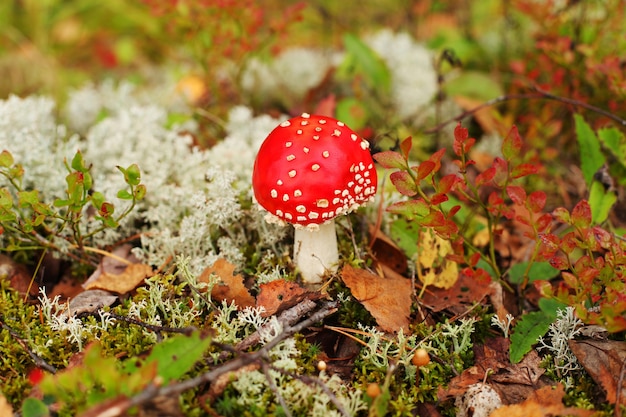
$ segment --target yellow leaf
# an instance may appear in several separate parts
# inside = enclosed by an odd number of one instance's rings
[[[459,273],[457,263],[447,259],[446,256],[453,253],[452,245],[449,241],[440,237],[430,228],[423,228],[420,233],[417,267],[418,277],[425,287],[431,285],[438,288],[449,289],[454,285],[458,278]]]

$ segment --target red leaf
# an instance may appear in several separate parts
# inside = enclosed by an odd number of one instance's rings
[[[437,172],[440,170],[441,166],[441,160],[446,151],[444,147],[433,154],[432,153],[431,157],[427,160],[435,164],[434,165],[433,172]]]
[[[496,173],[496,169],[492,166],[481,173],[476,177],[475,182],[476,187],[479,187],[484,184],[487,183],[493,179]]]
[[[471,267],[475,267],[475,266],[478,262],[480,260],[481,254],[478,252],[475,253],[469,257],[468,262],[468,263]]]
[[[407,167],[407,163],[404,157],[400,153],[393,151],[385,151],[374,154],[373,157],[383,168],[390,169],[396,168],[397,169],[402,169]]]
[[[415,182],[411,176],[405,171],[396,171],[391,174],[390,178],[392,182],[398,191],[402,194],[408,196],[413,196],[417,194],[417,186]]]
[[[592,216],[590,206],[586,200],[581,200],[573,209],[571,215],[573,225],[579,228],[584,228],[588,227],[591,223]]]
[[[502,153],[506,160],[509,161],[519,154],[521,150],[522,146],[522,140],[520,135],[516,126],[513,126],[503,141],[502,146]]]
[[[552,257],[559,250],[561,241],[560,241],[559,237],[553,234],[547,233],[549,234],[541,234],[539,237],[541,241],[542,246],[540,247],[540,251],[543,256],[547,259]]]
[[[541,216],[536,220],[537,228],[538,232],[542,233],[546,231],[552,223],[552,217],[550,214],[546,213]]]
[[[610,249],[614,244],[613,235],[609,232],[600,227],[597,226],[593,228],[594,237],[603,249]]]
[[[493,166],[496,172],[493,178],[494,183],[499,187],[503,187],[506,183],[508,179],[508,164],[503,158],[496,157],[493,162]]]
[[[405,139],[405,140],[401,142],[400,147],[403,157],[408,160],[408,157],[410,153],[412,146],[412,137],[410,136]]]
[[[450,218],[454,216],[461,208],[460,204],[455,206],[453,206],[448,213],[448,217]]]
[[[436,189],[437,187],[437,192],[442,193],[446,193],[450,191],[454,185],[458,182],[459,178],[454,174],[448,174],[441,178],[438,183]]]
[[[519,186],[509,185],[506,189],[508,195],[514,203],[520,205],[524,204],[525,201],[527,196],[525,190],[521,187]]]
[[[425,201],[421,199],[411,200],[407,201],[397,202],[389,206],[386,210],[392,213],[401,215],[405,217],[410,220],[417,216],[418,217],[423,218],[430,213],[430,209],[429,205]]]
[[[534,213],[538,213],[542,211],[545,206],[547,198],[545,192],[541,191],[536,191],[531,193],[528,197],[528,203],[530,210]]]
[[[538,166],[534,164],[526,163],[525,163],[514,167],[511,172],[511,177],[515,179],[534,174],[538,172]]]
[[[457,156],[461,156],[464,152],[464,144],[468,137],[468,130],[462,127],[460,123],[458,123],[454,131],[454,137],[455,137],[453,145],[453,151]]]
[[[435,194],[431,197],[430,202],[431,204],[436,205],[440,204],[449,200],[448,196],[446,194],[438,193],[436,194]]]
[[[417,177],[417,181],[420,181],[427,177],[431,172],[435,169],[436,165],[435,163],[429,160],[423,162],[417,167],[416,171],[418,175]]]

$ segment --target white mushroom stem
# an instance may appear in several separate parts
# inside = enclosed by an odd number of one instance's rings
[[[338,250],[334,219],[325,224],[320,224],[318,230],[312,231],[306,228],[296,228],[294,239],[294,259],[305,284],[316,284],[321,283],[322,278],[326,271],[336,271],[338,264]]]

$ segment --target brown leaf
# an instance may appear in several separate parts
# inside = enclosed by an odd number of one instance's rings
[[[403,251],[396,245],[394,241],[383,233],[380,229],[376,230],[372,225],[369,230],[373,240],[372,249],[377,268],[379,265],[385,269],[384,265],[400,275],[404,275],[408,269],[407,258]]]
[[[37,296],[39,292],[39,288],[37,284],[31,285],[32,277],[25,266],[17,263],[7,256],[0,254],[0,277],[9,279],[11,287],[17,291],[22,297],[28,291],[31,296]]]
[[[109,273],[103,273],[95,280],[85,286],[86,289],[100,289],[120,294],[125,294],[131,291],[144,282],[144,279],[153,275],[152,267],[144,264],[132,264],[127,266],[123,272],[119,274]]]
[[[597,383],[602,386],[606,393],[607,401],[615,405],[619,393],[619,400],[621,405],[626,405],[626,387],[624,383],[619,387],[619,379],[626,380],[624,376],[626,363],[626,342],[620,341],[604,340],[570,340],[569,345],[578,360],[593,379]]]
[[[321,294],[309,291],[303,288],[296,283],[281,279],[266,283],[260,284],[260,292],[257,297],[255,305],[264,307],[265,311],[262,316],[267,317],[294,306],[306,298],[313,299],[319,299]]]
[[[369,311],[376,320],[381,329],[388,332],[396,332],[402,329],[407,333],[409,324],[409,318],[412,301],[412,288],[411,281],[405,278],[384,278],[362,269],[356,269],[347,264],[342,271],[342,279],[351,291],[353,296]]]
[[[240,308],[251,307],[255,305],[255,300],[244,285],[242,275],[234,275],[235,266],[224,259],[220,257],[212,266],[207,268],[203,271],[198,279],[199,282],[209,282],[210,275],[215,275],[219,277],[221,281],[213,287],[211,296],[218,301],[222,301],[226,300],[229,304],[232,300]]]
[[[87,290],[82,292],[70,300],[68,311],[63,312],[67,315],[76,315],[87,312],[93,312],[100,308],[111,305],[117,301],[119,297],[105,290],[93,289],[95,290]]]
[[[592,416],[595,412],[591,410],[587,410],[571,407],[565,407],[562,402],[564,394],[564,390],[563,385],[559,384],[555,387],[549,386],[545,386],[536,390],[535,395],[528,398],[523,403],[505,406],[501,407],[490,414],[490,417],[543,417],[569,415],[580,417]]]
[[[464,274],[460,274],[454,285],[448,289],[444,289],[431,287],[426,290],[421,300],[422,304],[435,312],[453,308],[455,313],[463,313],[475,303],[484,299],[491,291],[489,283],[480,283]]]

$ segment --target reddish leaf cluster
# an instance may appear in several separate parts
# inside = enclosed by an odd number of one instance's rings
[[[599,226],[593,225],[592,220],[591,208],[586,200],[581,200],[570,212],[564,208],[558,208],[551,214],[557,222],[569,226],[565,234],[545,233],[540,235],[540,244],[539,256],[561,271],[562,280],[554,289],[549,282],[539,280],[536,284],[544,296],[555,297],[575,307],[578,317],[588,323],[604,325],[610,332],[626,331],[626,242]]]

